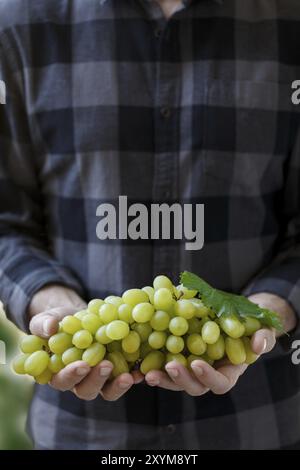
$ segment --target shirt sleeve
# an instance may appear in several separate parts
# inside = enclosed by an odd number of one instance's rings
[[[34,145],[22,87],[22,78],[13,59],[13,52],[9,47],[4,31],[0,33],[0,67],[1,95],[0,114],[0,298],[3,303],[7,316],[23,330],[28,330],[27,308],[34,293],[47,284],[56,283],[70,287],[81,295],[84,291],[79,281],[71,271],[52,256],[45,224],[42,198],[39,184],[38,171],[36,167],[36,149]]]
[[[298,318],[298,325],[290,339],[295,335],[299,336],[300,332],[300,223],[300,132],[299,115],[296,115],[294,121],[294,142],[286,170],[284,189],[278,200],[276,208],[279,212],[280,224],[280,229],[284,228],[279,246],[277,255],[269,266],[260,273],[245,289],[243,293],[248,296],[255,293],[266,292],[278,295],[286,300],[292,307],[296,313]]]

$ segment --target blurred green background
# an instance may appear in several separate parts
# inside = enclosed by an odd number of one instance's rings
[[[17,328],[10,322],[6,318],[0,302],[0,339],[5,343],[6,349],[6,364],[0,364],[0,450],[25,450],[33,448],[31,442],[25,431],[25,423],[32,392],[33,384],[29,377],[18,376],[12,371],[10,366],[12,358],[18,353],[18,342],[21,334]]]

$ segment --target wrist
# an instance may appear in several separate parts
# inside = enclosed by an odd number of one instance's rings
[[[80,310],[86,307],[85,301],[73,290],[69,288],[62,285],[56,284],[51,284],[45,286],[34,294],[29,305],[28,309],[28,313],[30,318],[44,311],[60,307],[68,307]]]
[[[264,308],[267,308],[274,311],[279,314],[282,320],[283,326],[284,331],[287,332],[291,331],[296,327],[297,323],[297,318],[296,314],[294,310],[287,300],[277,295],[270,293],[265,292],[261,292],[249,296],[249,300],[255,303]]]

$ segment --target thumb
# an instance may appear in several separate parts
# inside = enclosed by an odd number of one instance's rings
[[[73,315],[77,310],[71,307],[62,307],[50,309],[36,315],[31,319],[29,327],[32,334],[44,338],[48,338],[53,335],[58,331],[58,327],[59,323],[65,316],[69,315]]]
[[[252,349],[255,354],[260,355],[271,351],[274,347],[276,343],[276,338],[274,330],[268,329],[259,329],[253,336],[251,340],[251,345]]]

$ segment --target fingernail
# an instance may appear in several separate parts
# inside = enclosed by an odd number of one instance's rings
[[[104,368],[100,368],[100,376],[103,377],[110,375],[111,371],[111,368],[107,367],[102,367]]]
[[[203,368],[201,366],[195,365],[192,364],[192,369],[195,369],[196,370],[198,375],[203,375]]]
[[[152,381],[147,381],[148,385],[152,386],[156,386],[159,385],[159,380],[150,380]]]
[[[265,352],[267,348],[267,341],[265,337],[263,344],[263,347],[262,352]]]
[[[51,334],[52,330],[52,321],[53,320],[49,319],[45,321],[43,325],[43,331],[46,336],[49,336]]]
[[[131,385],[131,384],[127,382],[120,382],[119,386],[121,387],[119,388],[126,389]]]
[[[86,375],[89,371],[89,368],[85,367],[80,367],[76,369],[76,373],[78,376],[82,376]]]
[[[179,373],[177,369],[171,368],[167,368],[167,371],[170,376],[175,378],[178,377]]]

